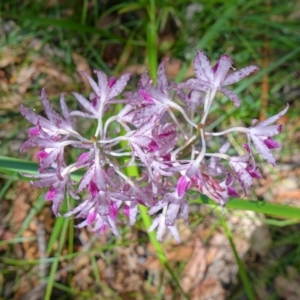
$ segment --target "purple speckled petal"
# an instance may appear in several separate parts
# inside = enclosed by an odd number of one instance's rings
[[[259,70],[260,69],[256,66],[253,65],[249,66],[234,72],[234,73],[228,75],[224,81],[223,84],[224,86],[233,84],[241,80],[246,77],[250,74],[254,72]]]
[[[224,79],[225,79],[229,70],[233,63],[231,57],[227,55],[222,55],[220,59],[217,63],[213,69],[214,73],[214,80],[213,85],[216,87],[214,88],[218,88],[222,87]]]
[[[108,94],[107,98],[108,100],[113,98],[117,96],[123,91],[127,84],[129,80],[131,75],[129,73],[125,73],[127,74],[124,74],[115,82],[111,88],[109,93]]]
[[[157,78],[158,88],[160,91],[166,95],[168,94],[168,82],[167,77],[165,71],[165,61],[161,62],[158,68]]]
[[[232,101],[235,107],[239,107],[240,105],[240,100],[238,96],[233,92],[230,90],[223,88],[222,89],[221,87],[220,92],[223,94],[229,99]]]
[[[214,79],[214,74],[213,72],[209,61],[205,55],[202,51],[197,50],[197,52],[194,59],[194,67],[195,73],[197,78],[201,80],[209,83],[213,83]]]
[[[256,149],[263,158],[269,163],[275,167],[276,161],[273,155],[270,150],[267,146],[263,141],[262,139],[253,135],[254,136],[251,136],[253,142]]]

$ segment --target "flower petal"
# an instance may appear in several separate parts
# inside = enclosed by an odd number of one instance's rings
[[[149,144],[151,143],[151,139],[149,137],[143,136],[134,136],[130,137],[130,142],[134,143],[138,145],[143,148],[148,148]]]
[[[98,85],[91,76],[89,76],[86,72],[82,71],[82,72],[88,80],[88,81],[94,92],[97,97],[100,98],[101,96],[101,91]]]
[[[82,192],[84,188],[88,186],[92,179],[94,174],[94,167],[92,167],[87,170],[87,171],[83,176],[80,181],[79,184],[77,192],[78,193]]]
[[[178,197],[182,197],[189,189],[191,185],[191,180],[186,176],[181,176],[177,182],[177,191]]]
[[[35,125],[38,125],[38,123],[40,127],[47,129],[54,132],[56,131],[56,127],[49,121],[43,117],[37,114],[32,110],[22,105],[20,107],[20,111],[23,116],[31,123]]]
[[[181,243],[181,241],[179,233],[177,228],[174,224],[174,226],[167,226],[171,233],[174,239],[179,243]]]
[[[253,135],[254,136],[251,136],[253,142],[256,149],[264,159],[272,165],[275,166],[276,162],[275,159],[270,150],[262,140],[262,139]]]
[[[233,73],[228,75],[225,80],[224,79],[223,86],[224,86],[236,83],[255,71],[259,70],[260,69],[256,66],[253,65],[249,66],[234,72]]]
[[[141,119],[150,118],[154,115],[155,116],[158,118],[163,114],[166,109],[165,107],[161,106],[159,106],[151,105],[141,109],[134,112],[133,122],[141,120]]]
[[[166,221],[165,221],[167,226],[173,226],[178,215],[180,207],[180,204],[178,203],[170,203],[168,207],[167,213],[166,216]]]
[[[67,106],[65,101],[65,97],[63,93],[62,95],[61,93],[60,102],[62,113],[64,117],[69,124],[71,124],[71,117]]]
[[[65,182],[60,182],[56,188],[55,195],[55,196],[52,201],[52,210],[55,215],[58,216],[58,214],[59,210],[64,198],[65,190]]]
[[[97,211],[101,216],[109,214],[110,210],[109,204],[108,197],[107,193],[102,191],[99,191],[97,198],[98,204],[97,202],[98,207]]]
[[[111,88],[109,93],[107,97],[107,100],[111,99],[117,96],[123,91],[126,86],[128,81],[129,81],[131,74],[127,73],[125,73],[119,78]]]
[[[282,125],[274,125],[272,126],[267,126],[261,127],[263,126],[258,126],[250,128],[250,132],[251,136],[253,135],[257,136],[261,136],[270,137],[279,134],[281,131]]]
[[[57,120],[62,120],[61,116],[55,111],[54,110],[51,106],[49,101],[46,95],[46,90],[44,87],[41,92],[41,97],[45,111],[46,114],[49,120],[50,121],[56,125],[57,125]]]
[[[278,142],[274,140],[270,137],[266,138],[268,139],[263,140],[263,141],[265,144],[269,149],[273,149],[280,148],[280,144]]]
[[[258,124],[257,127],[260,127],[268,125],[272,123],[273,123],[279,119],[286,113],[289,108],[289,105],[287,104],[286,108],[282,110],[282,111],[275,115]]]
[[[148,214],[151,215],[157,212],[167,205],[168,204],[162,201],[158,201],[156,205],[155,203],[155,206],[153,206],[149,209]]]
[[[232,91],[224,88],[222,88],[221,87],[220,92],[223,94],[229,99],[232,101],[235,107],[239,107],[240,105],[240,100],[238,96]]]
[[[81,105],[88,111],[94,115],[97,115],[97,112],[91,103],[81,95],[75,92],[72,93]]]
[[[165,71],[165,61],[162,61],[159,66],[158,68],[157,79],[158,89],[163,93],[166,95],[167,95],[168,91],[168,83]]]
[[[140,89],[138,92],[138,93],[146,102],[150,104],[154,104],[155,103],[155,99],[144,89]]]
[[[197,50],[197,52],[194,59],[194,70],[197,78],[204,81],[212,84],[214,80],[214,75],[209,61],[205,54],[201,51]]]
[[[225,79],[228,72],[233,62],[230,56],[226,55],[222,55],[220,59],[214,67],[213,70],[215,74],[214,75],[214,79],[213,84],[216,88],[220,88],[223,84],[224,79]]]

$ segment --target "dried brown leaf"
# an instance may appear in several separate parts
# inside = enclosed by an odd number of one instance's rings
[[[166,253],[168,261],[172,261],[177,262],[186,261],[192,255],[193,251],[193,247],[188,245],[187,245],[182,244],[175,247],[173,247]]]
[[[191,300],[212,300],[210,299],[219,300],[224,300],[225,298],[225,293],[223,288],[221,284],[218,280],[214,279],[206,279],[192,291],[191,296]]]
[[[188,292],[200,283],[203,279],[204,278],[207,267],[207,263],[206,258],[207,251],[204,247],[200,239],[196,239],[194,244],[194,248],[193,253],[183,273],[182,286],[185,292]]]
[[[299,280],[289,279],[288,278],[281,276],[277,276],[274,281],[274,286],[276,290],[276,291],[280,297],[285,300],[299,300],[300,298],[300,278],[297,279]]]

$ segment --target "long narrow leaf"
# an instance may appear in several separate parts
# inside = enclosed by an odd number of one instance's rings
[[[226,208],[231,208],[243,210],[247,210],[265,214],[278,217],[300,220],[300,208],[295,207],[269,203],[265,201],[257,201],[242,199],[232,199],[226,204]],[[192,202],[194,203],[203,204],[218,205],[213,201],[206,197],[201,196],[196,200]]]
[[[242,199],[232,199],[227,203],[226,207],[244,210],[248,210],[261,213],[267,214],[273,216],[285,218],[294,219],[300,220],[300,208],[295,207],[276,204],[269,203],[264,201],[254,201]],[[0,157],[0,169],[14,171],[21,171],[26,173],[37,174],[37,164],[23,160],[1,156]],[[217,205],[213,201],[205,197],[199,196],[199,200],[192,201],[199,204],[206,204]],[[127,169],[130,173],[129,176],[138,176],[137,169],[131,167]],[[80,180],[81,176],[78,172],[71,177],[75,179]]]
[[[67,219],[63,219],[61,226],[61,233],[58,244],[58,248],[55,257],[56,259],[53,261],[48,279],[47,280],[47,286],[44,299],[46,300],[51,299],[52,291],[56,280],[56,276],[55,276],[57,271],[61,253],[64,245],[65,243],[68,225],[69,224],[69,220]]]
[[[37,174],[38,172],[38,164],[36,163],[25,160],[9,157],[4,156],[0,156],[0,174],[2,170],[4,172],[10,171],[8,172],[14,172],[32,174]],[[79,171],[72,173],[72,179],[76,180],[80,180],[83,174],[83,173]]]
[[[37,174],[38,167],[37,163],[35,163],[28,161],[10,157],[0,156],[0,172],[2,168],[2,170],[18,172],[22,172],[30,174]]]

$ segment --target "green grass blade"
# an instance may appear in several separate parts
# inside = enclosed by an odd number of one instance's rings
[[[52,229],[51,235],[49,240],[46,252],[48,256],[52,251],[53,249],[53,247],[58,237],[60,236],[63,224],[65,219],[61,217],[55,219],[55,223]]]
[[[20,172],[31,174],[37,174],[38,166],[38,165],[39,164],[28,161],[10,157],[2,156],[0,156],[0,171],[3,170],[9,171]]]
[[[38,25],[47,26],[52,26],[66,30],[71,30],[82,33],[87,33],[100,35],[102,37],[107,39],[106,41],[116,42],[119,41],[125,42],[120,37],[110,32],[86,25],[75,22],[71,20],[62,19],[48,18],[50,17],[44,18],[40,17],[29,14],[23,14],[19,15],[9,14],[4,11],[3,16],[7,18],[15,19],[19,20],[32,22]]]
[[[73,295],[74,293],[74,289],[70,287],[70,288],[64,285],[60,284],[56,282],[55,283],[54,281],[53,286],[56,288],[64,292],[70,294],[68,295]],[[64,299],[66,299],[65,297]]]
[[[0,192],[0,200],[3,197],[11,185],[14,181],[15,178],[15,174],[13,174],[5,183],[1,189]]]
[[[273,71],[279,67],[286,62],[290,60],[294,57],[300,53],[300,46],[287,54],[271,64],[267,67],[263,69],[259,72],[252,76],[244,80],[243,81],[234,91],[235,93],[239,93],[245,90],[245,88],[261,79],[263,75],[267,74]]]
[[[15,259],[8,257],[6,257],[2,256],[1,258],[0,256],[0,261],[12,266],[19,266],[30,265],[35,266],[41,264],[41,259],[34,259],[30,260],[26,259]],[[81,253],[71,253],[73,254],[63,255],[59,256],[59,261],[67,260],[78,257]],[[42,261],[42,263],[48,264],[46,263],[52,263],[56,261],[57,259],[57,257],[51,257],[47,258],[43,258]]]
[[[244,265],[239,256],[235,246],[233,238],[232,233],[230,230],[224,217],[221,217],[221,222],[225,231],[225,233],[228,239],[232,249],[234,256],[239,268],[239,272],[247,297],[247,299],[251,300],[255,300],[255,296],[252,288],[251,283],[246,272]]]
[[[23,233],[28,227],[30,222],[31,222],[35,215],[37,215],[41,209],[42,209],[45,204],[45,201],[44,194],[41,194],[38,198],[35,204],[31,209],[24,220],[19,229],[17,233],[17,237],[20,237]]]
[[[149,73],[150,77],[156,82],[157,67],[157,35],[156,37],[157,32],[157,28],[156,24],[148,24],[147,27],[147,45],[148,57]]]
[[[0,246],[11,244],[17,244],[31,241],[35,241],[36,239],[36,237],[32,236],[28,236],[30,237],[22,237],[14,238],[7,240],[0,241]]]
[[[36,163],[25,160],[9,157],[4,156],[0,156],[0,173],[3,172],[14,172],[30,174],[38,174],[38,164]],[[72,179],[76,180],[80,180],[83,174],[83,172],[79,171],[75,172],[71,175]],[[24,180],[28,180],[27,178],[23,178]]]
[[[273,226],[282,227],[293,225],[299,223],[299,220],[292,219],[284,220],[280,220],[266,219],[262,219],[262,221],[264,224]]]
[[[270,203],[263,201],[257,201],[241,199],[232,199],[226,204],[226,208],[231,208],[243,210],[248,210],[273,216],[285,218],[292,219],[300,220],[300,208]],[[196,203],[208,204],[216,206],[218,205],[212,200],[206,197],[201,195],[198,199],[191,202]]]
[[[82,9],[81,22],[82,25],[85,25],[86,23],[87,16],[88,2],[87,0],[84,0]]]
[[[147,40],[147,53],[149,70],[149,74],[152,79],[156,82],[157,70],[158,63],[157,50],[157,39],[158,31],[157,33],[158,27],[156,21],[156,15],[155,0],[150,0],[148,5],[147,8],[149,21],[148,21],[146,30]]]
[[[62,221],[63,219],[61,226],[60,237],[55,259],[52,264],[50,272],[49,277],[47,280],[47,288],[46,290],[44,299],[46,300],[50,300],[55,281],[55,276],[57,271],[60,258],[60,254],[62,251],[63,247],[65,243],[69,221],[68,219],[63,218]]]

